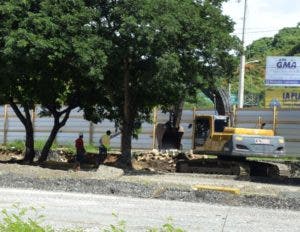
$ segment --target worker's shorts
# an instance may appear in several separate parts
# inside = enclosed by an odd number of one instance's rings
[[[76,160],[77,162],[82,163],[84,159],[85,150],[81,149],[78,149],[76,153]]]
[[[100,156],[107,155],[107,148],[104,146],[100,146],[99,149],[99,154]]]
[[[103,146],[100,146],[99,149],[99,154],[96,161],[99,166],[101,162],[102,163],[103,163],[107,157],[107,148]]]

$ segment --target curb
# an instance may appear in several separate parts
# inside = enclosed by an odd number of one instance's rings
[[[193,185],[192,188],[193,190],[197,190],[199,191],[204,190],[217,191],[226,192],[237,195],[240,195],[240,189],[236,188],[226,187],[218,186],[202,185]]]

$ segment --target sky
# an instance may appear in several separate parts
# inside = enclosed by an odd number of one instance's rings
[[[245,39],[245,45],[249,45],[253,41],[263,37],[271,37],[275,35],[279,30],[285,27],[295,27],[300,20],[300,0],[247,0],[247,7]],[[243,19],[244,8],[244,4],[245,0],[230,0],[223,5],[223,10],[224,14],[229,15],[233,20],[236,24],[234,34],[241,38],[242,38]]]

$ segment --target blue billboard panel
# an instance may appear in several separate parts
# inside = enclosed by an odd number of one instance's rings
[[[265,84],[269,86],[300,86],[300,57],[290,56],[269,56],[271,57],[267,57],[266,66],[266,77]]]

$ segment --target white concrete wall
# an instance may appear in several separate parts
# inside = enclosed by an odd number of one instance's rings
[[[90,134],[94,145],[97,145],[100,137],[109,129],[114,132],[114,123],[106,120],[99,124],[93,124],[92,134],[90,131],[91,123],[83,119],[83,112],[75,109],[71,114],[66,126],[61,129],[56,139],[57,143],[62,144],[73,144],[78,135],[79,132],[83,132],[86,143],[90,140]],[[282,135],[286,138],[288,154],[300,155],[300,110],[282,110],[278,112],[278,125],[277,129],[278,135]],[[272,128],[273,116],[273,110],[239,110],[237,113],[236,125],[239,127],[254,128],[257,124],[258,118],[260,115],[267,124],[265,128]],[[8,107],[7,114],[7,131],[6,138],[8,142],[19,140],[25,141],[25,132],[23,126],[10,107]],[[35,137],[36,140],[46,140],[53,123],[53,118],[45,117],[42,118],[37,115],[41,110],[37,107],[36,112],[36,116],[34,121]],[[152,149],[153,138],[152,137],[153,125],[148,123],[143,123],[142,130],[138,140],[134,139],[132,144],[134,149]],[[185,131],[182,141],[183,149],[187,150],[191,149],[192,130],[187,127],[192,122],[193,116],[193,110],[184,110],[182,120],[182,125]],[[0,143],[4,143],[4,127],[5,123],[4,112],[4,106],[0,106]],[[168,115],[158,112],[157,123],[165,123],[168,119]],[[113,148],[120,148],[120,136],[116,136],[111,142]],[[202,110],[200,111],[196,111],[197,114],[213,114],[214,110]]]

